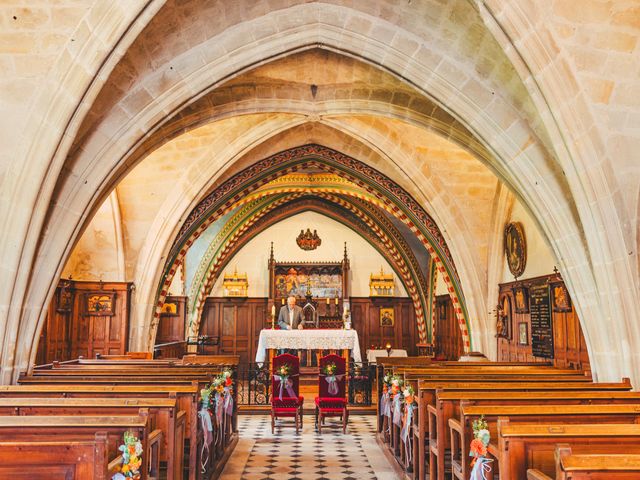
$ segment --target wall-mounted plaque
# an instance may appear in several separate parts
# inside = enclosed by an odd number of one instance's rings
[[[550,359],[554,359],[554,351],[553,330],[551,310],[550,292],[547,284],[533,286],[529,289],[531,328],[531,338],[532,352],[533,356]]]
[[[504,234],[504,249],[509,269],[512,275],[516,278],[520,277],[524,273],[526,265],[527,257],[526,242],[523,228],[521,223],[517,222],[512,222],[506,226]]]
[[[521,345],[528,345],[528,324],[525,322],[520,322],[518,325],[518,344]]]

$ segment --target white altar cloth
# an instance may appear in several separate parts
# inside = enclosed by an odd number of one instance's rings
[[[287,349],[308,350],[331,349],[340,350],[347,349],[351,350],[351,355],[355,362],[360,363],[362,360],[357,331],[353,330],[333,329],[276,330],[267,329],[263,329],[260,333],[255,362],[262,363],[266,360],[266,349]]]
[[[369,363],[377,363],[376,360],[377,357],[387,357],[389,356],[387,351],[382,349],[371,349],[366,351],[367,359]],[[403,349],[392,349],[390,353],[390,357],[407,357],[407,351]]]

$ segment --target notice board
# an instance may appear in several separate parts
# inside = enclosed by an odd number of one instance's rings
[[[539,285],[531,286],[529,291],[530,297],[531,345],[532,343],[532,356],[550,359],[554,359],[553,328],[549,285]]]

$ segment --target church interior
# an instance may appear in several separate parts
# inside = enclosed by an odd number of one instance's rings
[[[0,5],[0,183],[0,258],[0,472],[8,478],[53,479],[401,479],[640,479],[640,158],[640,3],[636,0],[326,0],[10,0]]]

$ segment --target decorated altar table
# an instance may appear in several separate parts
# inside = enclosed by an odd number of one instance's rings
[[[267,350],[285,349],[308,350],[350,350],[352,359],[358,363],[362,362],[358,336],[357,331],[353,330],[333,329],[276,330],[267,329],[263,329],[260,333],[255,362],[258,363],[264,363],[267,357]]]

